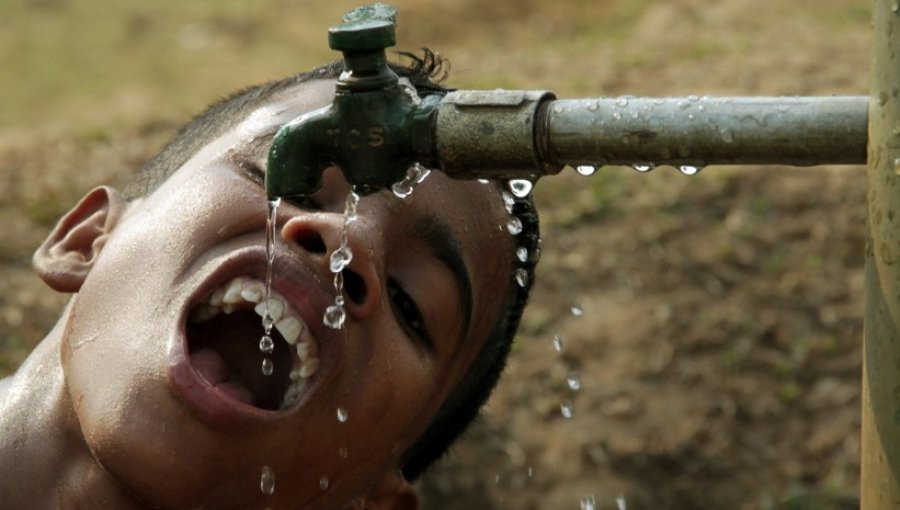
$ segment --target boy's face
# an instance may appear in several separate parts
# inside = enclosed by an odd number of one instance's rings
[[[327,172],[323,190],[302,207],[285,202],[279,210],[279,235],[273,288],[292,316],[306,323],[308,330],[297,341],[307,344],[302,360],[280,337],[276,340],[274,376],[261,375],[260,319],[253,311],[253,293],[238,301],[232,314],[207,306],[211,295],[239,276],[252,288],[265,278],[265,193],[252,167],[264,168],[271,130],[332,99],[333,82],[315,81],[279,95],[202,149],[150,196],[134,201],[111,233],[75,298],[62,349],[65,374],[82,434],[100,464],[140,499],[163,507],[265,508],[331,507],[368,491],[401,468],[402,455],[427,426],[449,393],[455,388],[497,320],[509,288],[513,238],[505,231],[506,213],[494,186],[453,180],[436,171],[404,201],[385,191],[363,198],[348,237],[354,255],[349,270],[346,325],[338,331],[322,325],[322,314],[335,298],[327,257],[339,241],[343,206],[348,187],[337,170]],[[319,359],[293,403],[277,409],[290,382],[288,372]],[[275,477],[274,495],[264,497],[259,488],[262,466],[269,466]],[[421,322],[410,312],[410,302],[419,308]],[[346,411],[346,422],[338,421],[338,408]],[[430,340],[420,338],[420,322]]]

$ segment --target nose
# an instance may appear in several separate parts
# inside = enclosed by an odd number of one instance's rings
[[[383,288],[381,281],[381,261],[384,251],[378,249],[378,238],[377,231],[368,220],[360,216],[349,227],[347,234],[347,245],[352,254],[352,260],[343,270],[345,306],[349,315],[357,320],[362,320],[379,309]],[[342,214],[327,212],[313,212],[294,216],[288,220],[281,231],[282,238],[288,245],[292,245],[305,252],[326,275],[333,276],[330,267],[330,256],[341,244],[341,233],[344,221]]]

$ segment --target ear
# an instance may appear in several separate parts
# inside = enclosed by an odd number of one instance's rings
[[[385,476],[365,498],[363,509],[367,510],[417,510],[419,507],[418,497],[413,486],[398,473],[392,473]]]
[[[90,191],[76,206],[63,216],[33,256],[33,266],[44,282],[57,291],[70,293],[78,291],[110,234],[126,209],[128,203],[121,194],[112,188],[101,186]]]

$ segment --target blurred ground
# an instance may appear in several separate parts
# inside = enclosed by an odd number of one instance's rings
[[[540,183],[535,193],[543,214],[544,250],[535,296],[504,380],[483,417],[467,437],[420,485],[428,509],[578,508],[580,499],[593,494],[598,509],[616,508],[615,497],[623,495],[630,509],[752,508],[833,509],[858,507],[859,395],[865,208],[864,170],[856,167],[778,168],[708,168],[692,179],[664,167],[647,176],[609,166],[588,179],[571,172]],[[29,256],[62,211],[97,182],[118,183],[150,156],[190,113],[232,89],[332,60],[323,31],[356,3],[343,1],[231,0],[211,3],[68,0],[0,0],[0,60],[7,71],[0,80],[0,272],[5,291],[0,297],[0,375],[12,371],[51,324],[64,299],[45,290],[29,270]],[[867,94],[869,9],[861,0],[682,0],[454,1],[397,0],[402,48],[433,47],[453,62],[452,85],[463,87],[550,88],[563,98],[596,95],[796,95]],[[559,414],[561,401],[571,398],[575,416],[567,420]],[[582,389],[570,390],[566,378],[578,373]],[[572,316],[569,306],[581,304],[584,316]],[[556,333],[563,339],[561,353],[551,343]]]

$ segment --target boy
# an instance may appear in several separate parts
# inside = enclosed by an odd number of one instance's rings
[[[35,271],[53,289],[73,294],[58,323],[15,374],[0,382],[0,495],[4,508],[324,508],[417,508],[411,482],[448,447],[474,417],[499,377],[530,287],[537,250],[537,220],[529,200],[516,200],[511,211],[525,223],[525,231],[513,237],[505,228],[509,214],[496,186],[453,180],[436,171],[403,202],[386,190],[363,198],[347,239],[355,257],[344,271],[347,321],[339,331],[323,326],[322,313],[335,299],[327,257],[339,243],[344,201],[349,188],[337,168],[326,171],[323,189],[304,203],[286,203],[279,209],[273,297],[277,317],[273,375],[261,374],[259,353],[261,288],[265,275],[265,161],[273,133],[283,124],[330,101],[339,67],[335,65],[248,90],[213,106],[188,124],[139,174],[128,197],[109,187],[94,188],[64,217],[34,255]],[[397,73],[409,78],[422,94],[443,92],[432,80],[441,63],[428,53]],[[523,266],[531,277],[523,287],[510,276]],[[521,246],[530,254],[524,263],[512,255]]]

